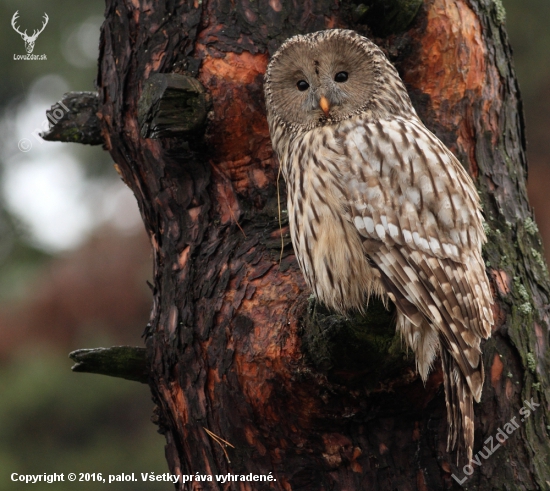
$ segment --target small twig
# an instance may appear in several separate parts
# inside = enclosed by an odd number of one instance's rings
[[[207,428],[203,427],[204,430],[211,436],[215,439],[219,440],[224,443],[224,444],[233,448],[235,448],[231,443],[225,440],[209,430]]]
[[[223,451],[228,463],[231,463],[229,456],[225,448],[225,447],[230,446],[231,448],[235,448],[232,444],[215,434],[206,428],[204,426],[203,428],[205,431],[215,442],[219,444]]]
[[[282,229],[281,205],[280,202],[280,187],[279,183],[281,172],[281,167],[279,164],[279,167],[277,179],[277,191],[278,211],[278,215],[280,232],[281,242],[281,249],[279,261],[279,267],[281,266],[284,248],[284,241]]]

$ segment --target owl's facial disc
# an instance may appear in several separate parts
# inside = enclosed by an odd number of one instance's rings
[[[270,64],[266,77],[266,99],[269,112],[275,113],[283,122],[307,128],[338,122],[358,114],[368,104],[376,87],[376,54],[370,41],[350,31],[323,31],[312,35],[298,36],[283,45]]]

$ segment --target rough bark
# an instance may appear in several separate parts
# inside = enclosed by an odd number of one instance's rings
[[[440,370],[436,367],[425,388],[393,336],[392,321],[377,310],[367,319],[338,319],[312,304],[292,251],[283,219],[285,245],[281,260],[277,205],[277,165],[272,156],[263,103],[262,79],[269,56],[289,35],[334,27],[350,27],[373,38],[397,66],[425,123],[455,152],[477,183],[488,222],[489,243],[484,251],[496,301],[494,336],[483,345],[487,376],[481,405],[476,405],[476,439],[474,454],[515,415],[519,428],[480,466],[473,464],[473,473],[462,485],[468,489],[545,489],[550,481],[548,341],[548,275],[525,190],[526,164],[522,112],[500,0],[427,0],[415,10],[420,2],[394,2],[410,13],[389,23],[380,2],[260,0],[177,0],[150,3],[108,0],[101,40],[98,85],[102,139],[123,179],[135,194],[153,248],[154,262],[153,308],[145,335],[152,393],[157,406],[158,424],[167,441],[166,454],[171,473],[187,475],[274,475],[275,482],[189,482],[178,489],[377,490],[437,490],[458,488],[465,475],[445,449],[447,427]],[[213,103],[203,134],[143,134],[143,114],[153,114],[139,102],[150,79],[158,73],[198,78]],[[525,399],[541,405],[523,422],[518,415]],[[356,343],[365,343],[364,356]],[[232,444],[228,447],[213,434]]]

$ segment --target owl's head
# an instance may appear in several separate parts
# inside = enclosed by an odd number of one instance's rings
[[[402,114],[411,107],[409,97],[397,72],[378,47],[366,38],[350,30],[333,29],[293,37],[286,41],[273,56],[266,71],[264,86],[268,118],[296,129],[308,129],[338,122],[364,112],[375,112],[375,117],[381,117],[383,112]]]

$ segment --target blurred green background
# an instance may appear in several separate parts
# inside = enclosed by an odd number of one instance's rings
[[[164,440],[150,421],[153,406],[147,386],[106,377],[71,373],[67,354],[74,349],[121,344],[142,345],[141,334],[148,320],[151,296],[146,284],[152,273],[150,250],[132,194],[120,181],[107,153],[96,147],[44,142],[36,137],[45,120],[45,111],[68,90],[94,90],[99,32],[105,5],[101,2],[71,2],[59,0],[0,0],[0,50],[3,68],[0,87],[0,489],[19,490],[27,485],[10,482],[10,473],[35,474],[46,472],[98,472],[111,474],[167,471],[164,455]],[[547,190],[550,179],[550,16],[549,0],[504,0],[508,29],[515,54],[515,62],[525,104],[530,168],[529,193],[546,246],[550,250],[550,194]],[[15,10],[19,10],[18,26],[29,33],[41,26],[43,13],[47,12],[50,21],[36,41],[33,54],[48,56],[46,61],[16,61],[13,54],[25,54],[23,39],[10,26]],[[172,490],[168,483],[139,483],[109,485],[109,490]],[[97,489],[98,483],[55,484],[52,489]],[[46,485],[36,484],[33,489],[42,490]]]

